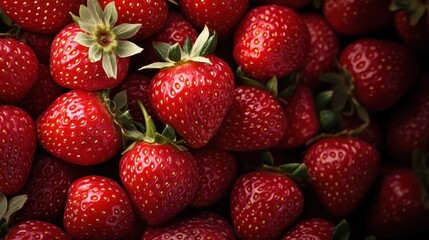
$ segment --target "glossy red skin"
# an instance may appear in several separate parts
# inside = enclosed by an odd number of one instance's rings
[[[330,137],[321,140],[311,145],[305,154],[303,162],[307,166],[309,175],[308,184],[326,210],[332,215],[338,217],[344,217],[351,213],[359,204],[372,186],[378,173],[380,162],[379,155],[376,149],[371,145],[362,140],[355,138]]]
[[[20,36],[24,39],[27,44],[29,45],[36,55],[39,62],[48,65],[50,61],[50,50],[52,42],[55,36],[54,34],[36,33],[25,31],[23,31]]]
[[[123,0],[100,0],[99,2],[103,9],[109,2],[114,2],[118,13],[118,19],[116,25],[124,23],[138,24],[142,24],[142,25],[138,32],[132,37],[132,41],[142,41],[153,35],[161,30],[166,21],[169,12],[168,5],[166,0],[153,0],[149,1],[133,0],[121,1]]]
[[[116,57],[117,61],[117,78],[109,78],[106,74],[102,66],[102,60],[95,62],[91,62],[89,59],[88,52],[89,48],[81,45],[74,40],[76,36],[79,32],[83,32],[75,23],[71,23],[61,30],[55,37],[52,43],[50,55],[50,69],[53,79],[61,86],[72,89],[78,89],[90,91],[112,88],[118,85],[125,77],[129,68],[130,57],[122,58]]]
[[[60,159],[68,162],[80,165],[92,165],[101,163],[111,158],[121,150],[122,146],[122,137],[120,128],[114,121],[113,115],[109,111],[97,92],[90,92],[79,90],[71,90],[57,98],[37,120],[36,123],[39,143],[46,151]]]
[[[202,30],[206,24],[209,29],[210,29],[218,33],[220,37],[224,37],[233,30],[247,10],[249,4],[249,0],[236,0],[232,1],[218,0],[207,1],[191,0],[180,0],[179,4],[181,11],[188,20],[198,29]]]
[[[126,151],[121,158],[119,167],[121,180],[139,214],[148,225],[161,225],[171,220],[178,214],[184,210],[191,202],[197,190],[198,170],[195,158],[188,151],[180,151],[171,145],[167,144],[153,144],[141,141],[136,143],[130,150]]]
[[[66,232],[75,239],[87,239],[108,240],[121,239],[131,230],[135,217],[132,202],[123,188],[115,181],[106,177],[95,175],[89,175],[78,179],[73,182],[69,189],[66,205],[64,211],[64,216],[63,221]]]
[[[390,0],[353,0],[349,1],[325,0],[323,2],[322,11],[326,19],[333,28],[336,31],[341,34],[351,36],[363,36],[376,31],[388,25],[392,18],[393,12],[389,10]]]
[[[16,194],[21,190],[28,178],[35,153],[37,140],[36,137],[35,123],[29,114],[20,108],[10,105],[0,105],[0,124],[1,128],[0,135],[0,186],[0,192],[1,192],[7,195],[12,195]]]
[[[0,3],[0,7],[8,16],[11,20],[27,31],[39,33],[52,33],[54,34],[58,32],[65,26],[73,20],[70,16],[70,12],[75,14],[79,11],[79,6],[85,2],[84,0],[46,0],[38,3],[31,1],[27,2],[3,0]]]
[[[308,5],[311,1],[312,0],[255,0],[251,1],[253,2],[260,5],[272,4],[276,4],[285,6],[293,9],[297,9],[302,8]]]
[[[38,70],[38,60],[33,50],[26,44],[12,38],[0,38],[0,56],[2,56],[2,60],[0,63],[0,79],[2,79],[0,82],[0,103],[16,103],[24,97],[30,90],[37,80]]]
[[[232,190],[230,203],[231,213],[231,217],[235,231],[239,239],[265,240],[266,239],[279,239],[283,232],[294,223],[301,214],[303,209],[304,199],[300,188],[287,176],[275,173],[260,171],[255,171],[240,176],[235,183]]]
[[[30,220],[21,222],[11,227],[8,233],[5,237],[5,240],[28,240],[39,239],[60,240],[72,240],[72,238],[67,234],[58,226],[51,223],[46,222],[38,220]]]
[[[68,190],[72,182],[78,178],[82,174],[82,170],[77,166],[60,160],[45,152],[43,152],[36,155],[29,178],[26,183],[21,192],[23,194],[27,194],[28,198],[23,207],[17,213],[14,217],[16,222],[17,221],[36,219],[53,223],[57,223],[60,219],[62,222],[63,212],[67,198]]]
[[[199,148],[201,149],[191,150],[192,155],[196,158],[198,166],[198,189],[191,204],[192,207],[207,207],[217,202],[227,194],[231,186],[237,175],[238,167],[234,156],[229,152],[212,148]]]
[[[381,239],[388,239],[404,237],[417,233],[429,227],[429,211],[423,206],[422,199],[421,183],[415,174],[413,170],[407,167],[399,166],[385,165],[382,179],[373,200],[371,208],[367,216],[367,230],[369,234],[372,234]]]
[[[205,56],[210,60],[212,64],[194,62],[190,61],[176,65],[177,66],[162,69],[152,78],[149,89],[150,94],[149,99],[156,114],[161,121],[172,126],[191,148],[198,148],[204,146],[213,136],[218,130],[233,100],[234,88],[234,75],[228,65],[221,59],[213,55]]]
[[[335,63],[338,58],[340,50],[340,43],[337,35],[323,16],[313,13],[301,14],[302,19],[306,25],[309,31],[311,41],[307,60],[303,67],[298,71],[302,81],[308,85],[311,89],[316,90],[320,85],[319,76],[325,73],[334,70]]]
[[[407,13],[403,11],[395,12],[394,19],[394,24],[396,32],[400,39],[407,45],[414,49],[418,50],[429,51],[429,47],[427,43],[429,42],[429,24],[426,20],[426,17],[429,16],[427,13],[420,19],[416,25],[410,25],[410,19]]]
[[[409,164],[411,163],[412,152],[418,148],[429,149],[429,97],[428,93],[429,89],[429,74],[427,74],[422,80],[420,85],[405,99],[401,103],[392,113],[387,121],[386,142],[387,148],[390,156],[397,161]]]
[[[141,240],[145,240],[190,239],[202,239],[223,240],[227,239],[230,240],[234,240],[235,238],[233,231],[228,222],[220,216],[211,212],[203,212],[187,218],[177,220],[169,224],[158,227],[151,227],[146,230]]]
[[[268,92],[253,86],[237,86],[234,93],[234,100],[226,115],[221,127],[213,139],[213,144],[220,149],[236,151],[246,151],[264,149],[274,146],[281,140],[288,126],[287,119],[284,111],[279,101]]]
[[[333,233],[334,229],[334,224],[328,220],[320,218],[312,218],[303,220],[298,223],[283,236],[281,240],[312,240],[310,239],[319,240],[332,240]]]
[[[389,109],[399,102],[402,97],[419,78],[419,63],[415,55],[409,49],[402,45],[391,41],[378,39],[362,38],[351,43],[344,48],[340,57],[340,63],[351,75],[353,79],[354,89],[353,93],[358,101],[369,111],[381,111]]]
[[[310,88],[303,83],[299,83],[293,93],[282,101],[288,124],[284,135],[280,142],[276,144],[275,148],[290,149],[302,146],[309,140],[317,134],[319,130],[319,119],[316,110],[313,94]]]
[[[50,74],[49,66],[41,63],[39,63],[39,71],[36,82],[30,90],[25,96],[19,103],[18,105],[29,113],[33,118],[33,119],[37,119],[39,115],[43,113],[49,106],[54,100],[67,91],[67,90],[56,83],[52,78]]]
[[[299,15],[293,9],[278,5],[265,5],[251,8],[242,19],[236,29],[234,37],[234,45],[233,54],[234,58],[243,71],[251,77],[263,81],[268,80],[275,75],[279,78],[283,77],[297,70],[304,65],[307,58],[310,41],[309,31]]]

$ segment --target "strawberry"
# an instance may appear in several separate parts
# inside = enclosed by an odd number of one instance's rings
[[[384,166],[382,178],[375,195],[372,200],[372,205],[368,213],[366,221],[367,229],[368,233],[373,235],[381,239],[390,239],[394,238],[409,239],[407,236],[427,230],[429,219],[429,211],[424,205],[422,199],[425,199],[421,182],[417,175],[411,168],[404,166],[397,166],[389,164]]]
[[[308,149],[305,154],[303,162],[308,168],[308,173],[310,177],[307,182],[321,203],[331,215],[338,217],[343,217],[351,213],[360,203],[366,195],[373,184],[378,173],[380,161],[378,152],[375,148],[362,140],[351,137],[327,137],[312,144]]]
[[[290,149],[302,146],[309,140],[317,134],[319,130],[319,122],[311,89],[303,83],[299,83],[296,87],[293,93],[282,101],[288,124],[283,137],[280,142],[276,144],[276,148]]]
[[[340,51],[340,43],[338,37],[324,17],[318,14],[312,13],[301,14],[302,19],[306,25],[309,31],[311,41],[307,60],[303,67],[298,71],[303,82],[305,82],[311,89],[316,90],[320,85],[319,76],[334,69],[334,65]]]
[[[0,7],[8,16],[14,22],[27,31],[41,33],[56,33],[66,25],[72,21],[69,12],[75,13],[79,10],[79,6],[84,0],[54,0],[36,1],[31,3],[14,1],[2,0],[0,3]]]
[[[23,31],[20,36],[26,44],[28,44],[34,52],[36,55],[39,62],[48,65],[50,61],[50,50],[52,42],[55,36],[54,34],[35,33],[26,31]]]
[[[312,0],[253,0],[253,2],[259,5],[263,5],[272,4],[282,5],[293,9],[297,9],[302,8],[308,5],[311,1]]]
[[[113,2],[118,10],[118,23],[140,23],[142,26],[136,34],[131,38],[135,41],[142,41],[160,31],[166,22],[169,10],[166,0],[137,1],[108,0],[99,0],[100,4],[103,8],[107,6],[107,4]]]
[[[185,209],[191,202],[197,190],[198,170],[196,159],[175,140],[175,132],[170,126],[166,126],[162,134],[157,133],[155,126],[153,121],[147,113],[142,104],[146,126],[146,130],[145,134],[137,137],[135,142],[129,146],[121,158],[119,165],[120,179],[131,199],[141,218],[149,225],[160,225],[165,224]]]
[[[204,146],[214,135],[220,127],[222,121],[233,100],[234,82],[234,75],[228,65],[223,60],[209,53],[214,50],[216,42],[216,35],[211,33],[206,27],[201,33],[196,41],[193,45],[188,40],[182,50],[178,43],[172,45],[165,43],[160,43],[155,46],[166,62],[158,62],[142,67],[141,69],[161,68],[157,74],[152,78],[149,89],[149,98],[155,113],[162,122],[172,126],[191,148],[198,148]]]
[[[18,105],[25,110],[35,119],[43,112],[47,109],[50,104],[59,96],[66,92],[66,89],[57,84],[52,78],[50,74],[49,66],[41,63],[39,63],[38,75],[35,83],[28,93],[27,93],[23,99],[21,99]]]
[[[31,168],[36,149],[36,145],[37,141],[36,136],[35,123],[29,114],[22,109],[11,105],[0,105],[0,124],[1,128],[0,135],[0,192],[8,195],[12,195],[17,193],[21,190],[28,178]]]
[[[116,182],[112,179],[96,175],[89,175],[78,179],[73,182],[69,189],[63,219],[65,231],[75,239],[107,239],[111,240],[116,239],[122,239],[130,230],[133,224],[135,218],[131,201],[123,188]]]
[[[238,170],[236,161],[233,155],[229,152],[208,147],[204,147],[196,150],[191,150],[191,152],[197,161],[198,167],[198,189],[191,204],[194,207],[206,207],[215,203],[224,197],[235,179]]]
[[[233,54],[237,63],[247,75],[257,80],[265,81],[271,78],[275,75],[279,78],[283,77],[297,70],[305,64],[310,46],[310,34],[305,24],[300,16],[293,10],[280,5],[264,5],[255,7],[249,10],[240,22],[235,32]]]
[[[231,226],[220,216],[212,212],[202,212],[189,217],[177,220],[176,221],[166,225],[158,227],[151,227],[146,230],[141,240],[153,240],[176,239],[203,239],[222,240],[226,239],[231,240],[235,239]]]
[[[12,226],[9,231],[7,235],[5,236],[4,240],[23,240],[40,239],[63,240],[72,240],[72,238],[67,234],[58,226],[54,224],[38,220],[27,220],[29,221],[24,221]]]
[[[221,37],[228,35],[238,23],[241,18],[245,13],[249,4],[249,0],[236,0],[232,1],[218,0],[207,1],[191,0],[180,0],[179,4],[181,11],[190,22],[198,29],[202,29],[206,26],[217,33]]]
[[[363,36],[381,29],[389,24],[392,18],[393,13],[389,10],[390,0],[356,0],[348,1],[327,0],[323,1],[322,11],[326,19],[336,32],[349,36]]]
[[[344,221],[340,223],[340,224],[336,226],[329,220],[322,218],[311,218],[302,220],[298,223],[285,234],[280,240],[302,240],[315,239],[322,240],[343,239],[347,239],[348,235],[348,224]],[[339,238],[339,235],[335,235],[336,231],[339,232],[338,230],[339,226],[345,228],[345,233],[341,233],[342,238]]]
[[[0,81],[0,103],[15,103],[22,99],[26,95],[37,80],[38,70],[38,60],[33,50],[26,44],[10,37],[2,37],[0,40],[0,54],[1,58],[0,65],[0,77],[3,81]]]
[[[295,182],[285,175],[279,173],[257,170],[241,175],[234,184],[230,199],[231,217],[236,234],[241,239],[278,239],[284,231],[294,223],[301,214],[303,209],[304,199],[301,190]]]
[[[354,95],[359,103],[369,111],[381,111],[386,110],[394,106],[418,79],[419,75],[419,63],[415,55],[409,49],[402,45],[391,41],[378,39],[362,38],[347,45],[342,51],[340,58],[340,63],[345,70],[351,75]]]
[[[60,85],[67,88],[87,90],[88,91],[112,88],[119,84],[125,77],[128,71],[130,58],[129,57],[142,51],[142,49],[135,44],[125,40],[135,34],[142,24],[122,24],[115,26],[117,18],[117,12],[113,2],[111,3],[102,10],[97,0],[88,0],[88,7],[82,5],[80,9],[80,17],[72,15],[75,22],[70,24],[65,27],[57,34],[52,43],[50,54],[50,68],[53,79]]]
[[[92,165],[104,162],[112,157],[120,151],[122,147],[122,138],[121,129],[115,119],[123,115],[118,112],[121,107],[108,98],[106,93],[90,92],[79,90],[70,90],[57,98],[37,120],[37,132],[40,145],[49,153],[62,160],[76,164],[83,165]],[[111,109],[112,104],[115,108]]]
[[[245,151],[263,149],[274,146],[282,139],[287,128],[287,119],[284,111],[279,101],[272,95],[268,92],[255,86],[246,86],[242,85],[236,87],[234,93],[234,100],[219,130],[216,134],[213,140],[213,144],[220,149],[236,151]]]

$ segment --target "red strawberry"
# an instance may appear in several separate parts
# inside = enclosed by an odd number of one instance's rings
[[[207,1],[191,0],[180,0],[179,4],[181,11],[191,23],[199,29],[203,29],[205,25],[211,30],[215,31],[219,36],[223,37],[232,32],[232,31],[246,11],[249,4],[249,0],[236,0],[232,1],[218,0]]]
[[[137,53],[141,52],[142,49],[133,43],[124,40],[134,35],[142,24],[122,24],[115,26],[117,13],[113,2],[103,10],[101,8],[97,0],[88,0],[88,8],[82,5],[80,13],[84,16],[78,17],[73,15],[75,22],[68,25],[59,32],[54,39],[51,48],[50,68],[53,79],[62,86],[69,88],[87,90],[98,90],[112,88],[119,84],[126,76],[129,66],[129,57]]]
[[[146,230],[141,240],[145,240],[188,239],[194,239],[231,240],[235,239],[231,226],[220,216],[211,212],[203,212],[187,218],[176,220],[176,221],[166,225],[158,227],[151,227]]]
[[[102,176],[92,175],[77,179],[73,182],[69,189],[66,205],[64,211],[64,226],[68,234],[76,239],[107,239],[111,240],[116,239],[122,239],[130,230],[134,221],[134,215],[132,203],[125,191],[118,183],[111,179]]]
[[[422,184],[415,173],[411,168],[400,166],[386,165],[384,168],[382,179],[378,188],[366,221],[369,234],[372,234],[378,238],[383,239],[411,239],[406,237],[412,234],[424,231],[429,227],[429,210],[424,207],[422,200],[423,199]]]
[[[39,143],[43,148],[51,154],[62,160],[76,164],[83,165],[91,165],[103,162],[111,158],[121,150],[122,144],[122,137],[120,128],[115,121],[113,113],[117,110],[112,110],[108,108],[112,101],[108,99],[105,93],[90,92],[79,90],[71,90],[57,98],[49,107],[45,112],[41,114],[37,121],[37,130]]]
[[[303,209],[304,199],[301,190],[295,182],[288,177],[279,173],[260,171],[254,171],[240,176],[234,184],[231,196],[231,216],[236,234],[241,239],[250,239],[254,240],[265,239],[278,239],[284,231],[294,223],[301,214]]]
[[[24,185],[29,175],[35,153],[37,140],[36,135],[35,125],[33,120],[29,114],[20,108],[9,105],[0,105],[0,124],[1,128],[0,133],[0,192],[9,195],[13,195],[19,192]]]
[[[299,71],[300,76],[303,82],[304,82],[313,90],[320,86],[319,77],[323,74],[334,69],[335,61],[337,60],[340,50],[340,43],[338,37],[327,22],[325,18],[315,13],[309,13],[301,15],[301,16],[309,31],[311,40],[307,61]]]
[[[219,130],[213,140],[214,145],[221,149],[237,151],[243,151],[263,149],[271,147],[277,144],[282,138],[287,128],[287,120],[283,109],[279,101],[267,91],[254,86],[237,86],[234,93],[234,100]]]
[[[282,140],[274,147],[279,148],[289,149],[303,146],[309,140],[317,134],[319,130],[319,121],[316,110],[312,92],[304,83],[299,83],[296,87],[293,93],[282,101],[288,124]]]
[[[294,9],[297,9],[302,8],[309,4],[312,1],[310,0],[253,0],[253,2],[255,2],[260,5],[274,4],[281,5]]]
[[[31,47],[36,55],[40,63],[46,64],[48,65],[50,61],[50,50],[52,42],[55,36],[56,35],[50,34],[36,33],[25,31],[23,31],[20,36],[23,40],[26,43]]]
[[[16,103],[28,93],[36,81],[38,74],[38,60],[33,50],[26,44],[12,38],[6,37],[2,37],[0,40],[0,54],[1,58],[0,65],[0,78],[2,79],[0,82],[0,103]]]
[[[308,173],[310,177],[307,182],[321,203],[330,214],[339,217],[343,217],[351,213],[360,203],[372,186],[378,173],[380,161],[378,152],[375,148],[362,140],[355,138],[329,137],[318,141],[309,147],[305,154],[303,162],[308,168]]]
[[[227,192],[235,179],[237,172],[237,164],[233,155],[229,152],[208,147],[201,148],[191,151],[191,152],[197,161],[198,167],[198,189],[190,206],[197,207],[206,207],[215,203],[227,194]]]
[[[410,47],[417,50],[421,50],[428,51],[429,49],[427,42],[429,42],[429,30],[428,26],[429,24],[425,21],[425,17],[421,17],[423,18],[415,24],[410,23],[410,17],[408,13],[404,11],[400,11],[395,13],[394,20],[395,29],[397,34],[404,43]]]
[[[389,109],[397,103],[419,77],[419,70],[418,61],[415,55],[404,46],[397,43],[386,40],[363,38],[349,44],[343,49],[340,59],[340,64],[348,71],[351,76],[354,87],[353,93],[359,103],[369,111],[380,111]]]
[[[66,92],[66,89],[57,84],[52,78],[50,74],[49,66],[44,64],[39,64],[38,76],[36,82],[30,90],[25,96],[19,103],[19,106],[25,110],[35,119],[43,112],[44,112],[53,101],[62,94]]]
[[[118,10],[118,24],[125,23],[140,23],[142,26],[138,32],[131,38],[135,41],[141,41],[148,38],[156,33],[161,30],[164,25],[166,21],[169,10],[166,0],[137,1],[108,0],[100,0],[100,5],[104,8],[109,3],[113,2]]]
[[[5,236],[4,240],[26,240],[39,239],[60,240],[72,240],[72,238],[68,235],[58,226],[51,223],[46,222],[38,220],[30,220],[28,221],[24,221],[12,226],[9,231],[7,235]]]
[[[388,25],[392,17],[393,13],[389,10],[390,0],[356,0],[348,1],[324,0],[322,8],[323,14],[334,30],[342,34],[352,36],[362,36],[376,31]]]
[[[247,75],[255,79],[263,80],[267,80],[275,75],[279,78],[283,77],[297,70],[305,64],[310,46],[310,37],[308,29],[300,16],[293,10],[283,6],[277,5],[264,5],[250,9],[243,18],[236,29],[234,37],[234,47],[233,54],[237,63]]]
[[[193,46],[183,46],[186,50],[181,50],[179,44],[171,45],[164,43],[159,43],[160,53],[170,54],[163,57],[166,62],[158,62],[144,67],[141,69],[152,68],[161,68],[157,74],[152,78],[149,91],[150,93],[150,101],[155,112],[161,121],[172,126],[177,132],[186,141],[187,145],[193,148],[198,148],[204,146],[213,136],[218,130],[225,115],[233,100],[234,82],[234,75],[228,65],[221,59],[211,54],[206,55],[214,50],[216,38],[216,35],[212,35],[206,27],[196,41]],[[169,50],[164,49],[167,45]],[[171,58],[175,60],[166,60]]]
[[[83,0],[51,0],[27,2],[3,0],[0,3],[0,8],[7,14],[10,19],[26,30],[31,32],[46,33],[57,33],[59,30],[72,21],[72,19],[69,14],[70,12],[74,13],[78,12],[79,7]]]
[[[332,240],[334,228],[334,224],[330,221],[325,219],[319,218],[312,218],[303,220],[298,223],[283,236],[281,240],[307,240],[311,239],[326,240]]]

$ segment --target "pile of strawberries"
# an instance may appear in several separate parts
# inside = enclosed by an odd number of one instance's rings
[[[429,239],[429,234],[429,88],[429,0],[327,0],[321,1],[299,0],[96,0],[0,0],[1,17],[0,56],[0,239],[86,239],[90,240],[219,239],[277,240],[306,239]]]

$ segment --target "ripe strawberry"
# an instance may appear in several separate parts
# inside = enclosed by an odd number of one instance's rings
[[[233,100],[234,82],[234,75],[229,67],[223,60],[209,53],[214,50],[216,39],[216,35],[212,35],[206,27],[191,48],[189,40],[182,51],[178,43],[171,45],[164,43],[157,44],[157,48],[166,62],[155,62],[140,69],[161,68],[157,74],[152,78],[149,89],[150,97],[150,101],[155,112],[159,119],[166,124],[171,125],[190,147],[197,148],[204,146],[213,136],[218,130],[225,115]]]
[[[306,240],[310,239],[327,240],[332,240],[334,228],[334,224],[330,221],[326,219],[320,218],[312,218],[303,220],[298,223],[283,236],[281,240]]]
[[[70,12],[74,13],[78,12],[79,7],[83,0],[53,0],[37,1],[29,3],[17,1],[1,0],[0,3],[0,7],[8,16],[11,20],[27,31],[41,33],[57,33],[59,30],[72,21],[72,19],[69,14]]]
[[[234,92],[234,100],[219,130],[213,139],[214,145],[220,149],[236,151],[243,151],[263,149],[275,146],[282,138],[287,128],[287,119],[284,111],[279,101],[267,91],[254,86],[237,86]]]
[[[107,106],[112,105],[112,101],[108,99],[105,93],[90,92],[79,90],[70,90],[59,97],[51,104],[45,112],[41,114],[37,120],[37,130],[39,143],[49,153],[62,160],[76,164],[83,165],[94,165],[108,160],[120,151],[122,146],[121,136],[121,131],[114,118],[122,115],[115,111]]]
[[[39,67],[37,79],[35,83],[28,93],[25,96],[18,104],[22,108],[25,110],[35,119],[48,108],[51,103],[57,98],[61,95],[66,92],[66,89],[57,84],[52,78],[50,74],[49,66],[41,63],[39,63]]]
[[[394,106],[417,80],[419,76],[419,63],[415,55],[406,47],[397,43],[386,40],[363,38],[349,44],[343,49],[340,59],[340,63],[349,73],[353,81],[354,88],[353,93],[359,103],[369,111],[381,111],[386,110]]]
[[[117,13],[113,2],[102,10],[97,0],[88,0],[88,7],[82,6],[80,11],[81,17],[72,15],[75,22],[68,25],[59,32],[54,39],[51,48],[50,68],[53,79],[59,84],[67,88],[87,90],[90,91],[112,88],[119,84],[126,76],[129,66],[129,57],[143,50],[134,43],[125,40],[135,34],[142,24],[122,24],[115,26]]]
[[[64,216],[63,220],[65,229],[69,235],[76,239],[107,239],[111,240],[116,239],[122,239],[130,230],[133,224],[135,218],[131,201],[123,188],[118,183],[111,179],[102,176],[90,175],[78,179],[73,182],[69,189],[66,205],[64,211]]]
[[[319,130],[319,120],[316,111],[313,95],[311,89],[301,82],[296,87],[293,93],[282,101],[288,124],[283,137],[281,141],[275,145],[276,148],[290,149],[302,146],[309,140],[317,134]]]
[[[390,0],[356,0],[348,1],[326,0],[323,3],[322,10],[325,17],[334,30],[341,34],[351,36],[362,36],[376,31],[388,25],[392,17],[393,13],[389,10]]]
[[[415,24],[410,23],[410,17],[408,13],[404,11],[400,11],[395,13],[394,18],[394,24],[396,32],[400,39],[408,46],[414,49],[418,50],[429,51],[429,47],[427,43],[429,40],[429,24],[425,21],[425,17],[421,17],[423,18]]]
[[[186,218],[177,220],[176,221],[166,225],[158,227],[149,227],[145,232],[141,240],[153,240],[176,239],[203,239],[222,240],[226,239],[230,240],[234,240],[235,238],[232,228],[221,216],[211,212],[202,212]]]
[[[72,240],[72,238],[68,235],[58,226],[51,223],[46,222],[38,220],[30,220],[21,222],[11,227],[8,233],[3,240],[26,240],[39,239],[62,240]]]
[[[235,179],[237,172],[237,164],[233,155],[229,152],[208,147],[204,147],[196,150],[191,150],[191,152],[197,161],[198,167],[198,189],[190,206],[197,207],[206,207],[215,203],[224,197]]]
[[[223,37],[232,32],[233,29],[238,23],[241,18],[245,13],[249,4],[249,0],[236,0],[232,1],[218,0],[207,1],[191,0],[180,0],[179,4],[181,11],[190,22],[198,29],[203,29],[205,25],[211,30],[215,31],[219,36]]]
[[[37,140],[36,135],[35,125],[33,120],[29,114],[20,108],[10,105],[0,105],[0,124],[1,128],[0,135],[0,192],[9,195],[13,195],[19,192],[24,185],[29,175],[35,153]]]
[[[38,73],[38,60],[33,50],[28,45],[24,43],[9,37],[2,37],[0,40],[0,54],[1,58],[0,65],[0,78],[2,79],[0,82],[0,103],[16,103],[26,95],[36,81]]]
[[[378,173],[380,161],[378,152],[373,146],[357,138],[329,137],[318,141],[309,147],[305,154],[303,162],[308,168],[309,179],[308,184],[315,193],[318,199],[328,212],[334,216],[343,217],[351,213],[359,204],[372,186]]]
[[[135,41],[141,41],[146,39],[161,30],[165,23],[169,12],[168,6],[166,0],[137,1],[108,0],[99,0],[100,4],[103,8],[107,6],[108,3],[114,2],[116,9],[118,9],[118,24],[125,23],[140,23],[142,26],[138,32],[131,38]]]
[[[256,240],[263,239],[278,239],[284,231],[294,223],[301,214],[303,209],[304,199],[300,188],[289,177],[277,173],[261,171],[254,171],[240,176],[234,184],[232,192],[230,205],[231,209],[231,216],[236,234],[241,239],[252,239]]]
[[[235,32],[234,39],[234,47],[233,54],[236,61],[243,71],[251,77],[263,81],[268,80],[275,75],[279,78],[283,77],[297,70],[305,64],[310,46],[310,37],[308,29],[300,16],[293,10],[283,6],[277,5],[265,5],[255,7],[249,10],[240,22]]]
[[[20,36],[26,44],[28,44],[34,52],[36,55],[39,62],[48,65],[50,61],[50,50],[52,42],[55,36],[55,35],[52,34],[36,33],[25,31],[23,31]]]
[[[325,18],[320,15],[313,13],[301,14],[302,19],[306,25],[309,31],[311,41],[307,61],[299,71],[300,76],[303,82],[305,82],[310,88],[314,90],[319,87],[320,84],[319,79],[320,75],[333,70],[340,51],[340,43],[337,35],[336,34],[327,22]]]
[[[382,179],[374,197],[371,208],[368,214],[367,222],[368,233],[373,235],[381,239],[404,239],[411,234],[422,232],[429,227],[429,210],[424,207],[422,200],[423,199],[422,184],[415,173],[411,168],[400,166],[386,165],[383,169]]]

